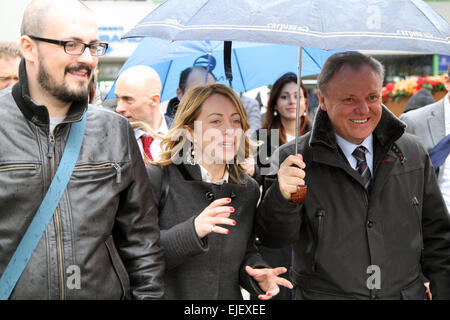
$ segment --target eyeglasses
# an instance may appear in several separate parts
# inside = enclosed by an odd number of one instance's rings
[[[82,42],[75,40],[62,41],[38,37],[29,35],[31,39],[44,42],[55,44],[63,46],[66,53],[70,55],[82,55],[87,47],[89,49],[91,56],[101,56],[105,54],[108,47],[108,43],[98,43],[86,44]]]

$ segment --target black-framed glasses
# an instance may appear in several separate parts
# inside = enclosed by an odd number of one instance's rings
[[[105,54],[108,47],[108,43],[95,43],[87,44],[80,41],[74,40],[70,40],[64,41],[44,38],[28,35],[31,39],[44,42],[55,44],[63,46],[66,53],[70,55],[82,55],[87,47],[89,49],[91,56],[101,56]]]

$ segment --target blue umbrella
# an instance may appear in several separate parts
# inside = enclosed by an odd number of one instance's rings
[[[172,98],[176,95],[181,71],[194,64],[198,65],[211,66],[211,71],[220,83],[224,83],[226,79],[224,68],[224,43],[220,41],[179,41],[173,42],[155,38],[144,38],[139,45],[120,70],[119,74],[130,67],[138,65],[149,65],[157,71],[162,81],[162,89],[161,100],[165,101]],[[272,83],[283,74],[297,69],[298,47],[286,45],[273,45],[244,42],[234,42],[231,57],[231,65],[233,72],[233,89],[239,92],[243,92]],[[326,59],[335,52],[311,48],[303,48],[302,74],[306,76],[320,73],[321,68]],[[114,85],[108,94],[106,98],[114,98]]]
[[[351,49],[355,50],[372,49],[396,50],[434,53],[447,55],[450,51],[450,24],[422,0],[273,0],[269,1],[253,0],[168,0],[154,10],[124,36],[124,38],[153,36],[173,40],[224,40],[287,44],[325,49]]]

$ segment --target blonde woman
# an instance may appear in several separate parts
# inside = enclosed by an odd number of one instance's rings
[[[153,194],[160,213],[161,244],[165,251],[166,264],[165,285],[165,299],[242,299],[240,285],[263,300],[278,294],[280,285],[292,288],[291,283],[277,275],[286,272],[285,268],[271,269],[257,253],[254,246],[253,223],[260,192],[257,183],[245,173],[245,169],[240,164],[249,155],[250,141],[244,133],[249,127],[247,116],[238,96],[229,87],[219,84],[211,84],[190,89],[181,100],[172,128],[162,142],[163,151],[159,161],[148,167],[150,182],[153,188]]]

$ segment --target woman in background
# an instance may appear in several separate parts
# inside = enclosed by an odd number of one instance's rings
[[[270,157],[277,148],[295,138],[296,116],[297,90],[297,77],[295,73],[288,72],[275,81],[271,90],[268,101],[267,110],[262,128],[256,131],[256,139],[264,143],[258,148],[256,165],[254,177],[262,187],[263,195],[270,186],[273,181],[265,176],[270,172]],[[286,248],[277,249],[261,246],[257,247],[264,260],[271,265],[284,266],[289,268],[291,264],[292,250],[290,246]],[[299,137],[311,130],[312,126],[312,122],[309,116],[308,107],[308,92],[301,81],[300,106],[300,116]],[[292,295],[290,290],[286,290],[282,288],[280,294],[274,299],[291,299]]]

